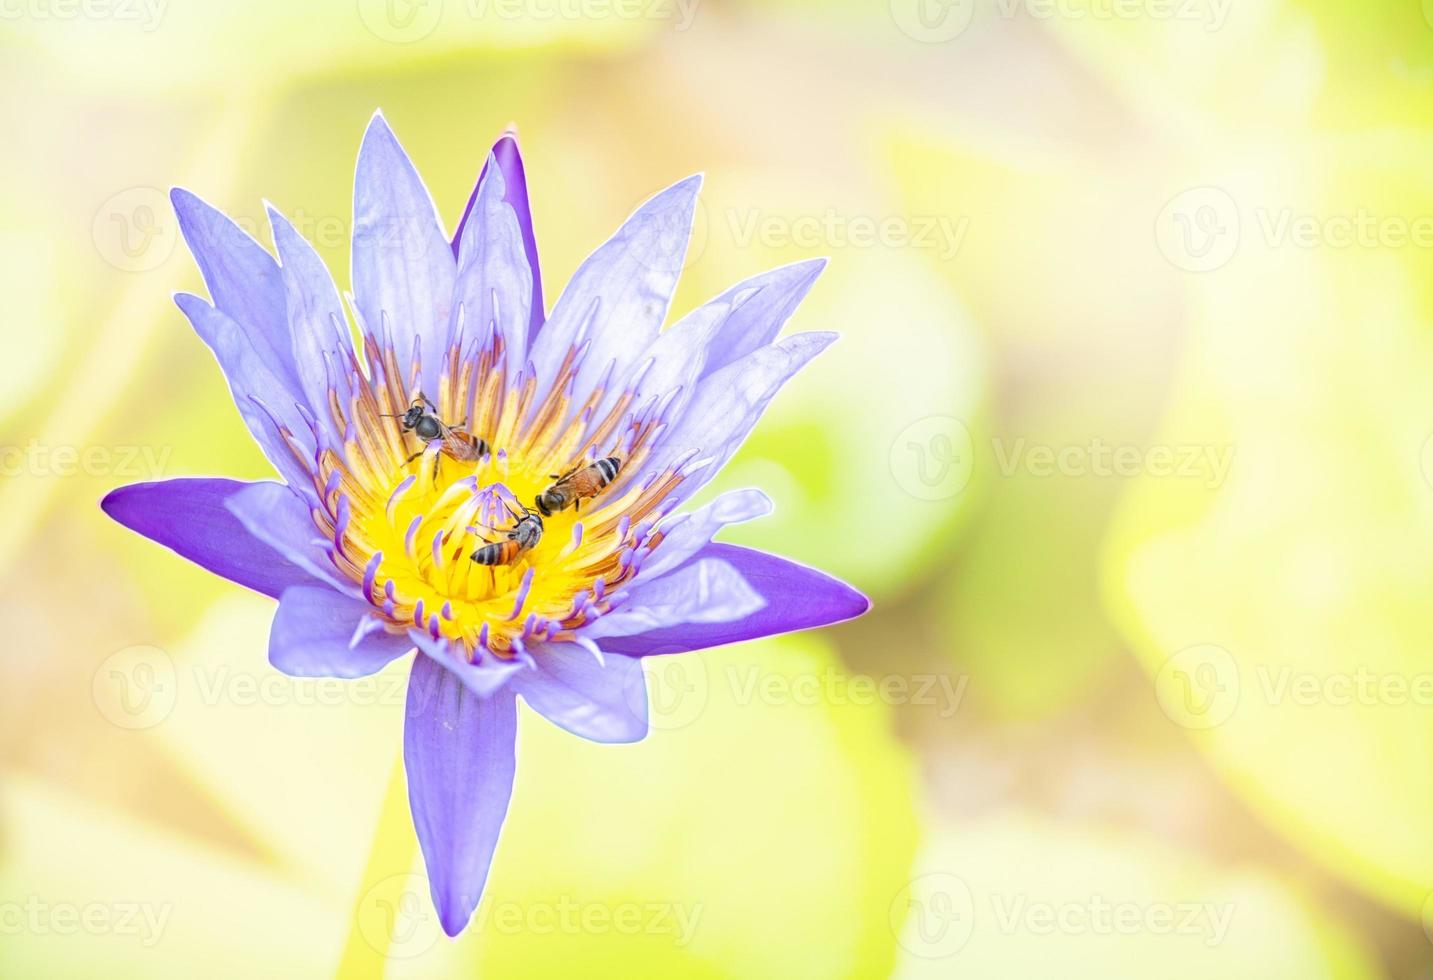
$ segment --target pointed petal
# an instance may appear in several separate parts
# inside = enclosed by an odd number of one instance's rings
[[[341,402],[346,401],[349,366],[345,355],[351,345],[339,295],[330,273],[313,247],[275,207],[266,204],[276,250],[280,258],[286,301],[286,314],[290,323],[292,353],[304,400],[327,431],[333,427],[329,410],[328,392],[332,382],[341,394]]]
[[[511,795],[515,767],[516,705],[513,693],[505,690],[488,697],[475,696],[453,673],[428,657],[415,657],[409,688],[404,733],[404,755],[413,820],[427,869],[432,897],[446,934],[454,937],[465,927],[481,896]]]
[[[827,263],[825,257],[802,261],[772,270],[739,283],[711,302],[730,304],[732,313],[723,320],[719,331],[708,346],[702,374],[708,375],[774,341],[780,330],[812,287]]]
[[[658,525],[663,537],[651,556],[641,567],[642,578],[656,578],[678,567],[710,543],[715,534],[729,524],[740,523],[769,515],[774,509],[771,499],[759,489],[750,488],[723,493],[704,507]]]
[[[477,663],[470,663],[457,646],[444,639],[435,639],[427,632],[415,629],[409,631],[409,638],[421,653],[453,673],[471,692],[480,697],[487,697],[505,686],[513,675],[525,669],[521,663],[501,660],[490,653],[483,654]]]
[[[105,513],[120,524],[172,550],[187,559],[231,581],[275,598],[293,586],[315,584],[314,577],[250,534],[225,505],[232,496],[256,484],[224,479],[176,479],[134,484],[112,490],[100,504]]]
[[[269,660],[274,667],[290,676],[355,678],[370,675],[414,648],[406,636],[398,636],[384,631],[364,632],[359,628],[362,620],[374,611],[369,604],[340,594],[325,586],[316,584],[290,587],[283,592],[272,624],[269,641]]]
[[[659,334],[610,388],[596,416],[605,415],[625,393],[631,393],[631,404],[640,407],[660,403],[665,418],[679,418],[698,390],[701,378],[771,342],[825,264],[825,259],[800,262],[748,279],[685,315],[673,325]]]
[[[647,733],[647,692],[639,661],[626,657],[606,658],[606,664],[599,664],[589,651],[573,643],[549,643],[531,650],[537,669],[523,672],[514,679],[512,687],[532,707],[550,721],[575,735],[601,743],[630,743],[642,739]]]
[[[341,578],[328,552],[329,544],[322,538],[311,516],[309,505],[290,489],[275,483],[255,483],[227,499],[226,505],[250,534],[269,545],[292,563],[305,570],[312,577],[326,583],[343,594],[358,598],[358,589],[354,583]]]
[[[574,388],[576,401],[581,401],[612,364],[614,378],[623,377],[639,356],[656,340],[668,308],[682,265],[690,235],[694,207],[702,178],[694,175],[664,190],[639,208],[622,227],[581,265],[555,305],[552,315],[531,347],[531,358],[541,379],[550,384],[570,350],[581,341],[590,344],[579,370]]]
[[[607,649],[605,637],[621,637],[633,634],[685,628],[692,625],[725,623],[750,617],[762,609],[766,601],[730,563],[705,556],[705,552],[669,574],[647,581],[641,579],[626,589],[627,597],[618,608],[580,629],[581,634]],[[611,649],[621,651],[620,644]]]
[[[272,373],[293,388],[298,387],[290,345],[283,284],[278,264],[252,237],[221,212],[186,190],[174,187],[170,196],[181,230],[201,272],[215,307],[241,326],[251,344]]]
[[[702,379],[697,392],[662,437],[644,465],[613,485],[612,493],[620,494],[625,488],[665,470],[693,451],[709,464],[682,483],[676,495],[680,502],[704,486],[737,450],[782,385],[837,337],[833,332],[812,332],[794,335],[749,354]]]
[[[821,627],[861,616],[870,608],[870,600],[850,586],[807,566],[756,550],[715,543],[702,550],[693,561],[713,559],[728,563],[766,601],[762,608],[742,619],[662,628],[636,634],[610,637],[601,641],[603,650],[635,656],[684,652],[798,630]]]
[[[519,227],[528,267],[531,273],[531,292],[529,304],[529,324],[525,334],[529,343],[535,338],[545,319],[545,310],[538,253],[529,202],[524,167],[516,138],[513,134],[505,134],[495,144],[474,188],[452,241],[452,249],[455,256],[460,255],[460,244],[484,178],[492,164],[496,163],[504,178],[504,200],[513,208]],[[528,351],[524,348],[521,352],[525,358]]]
[[[513,378],[526,365],[533,275],[524,250],[522,234],[514,208],[505,201],[505,177],[502,169],[490,162],[470,204],[471,214],[463,227],[454,302],[454,337],[461,308],[464,334],[469,337],[485,337],[491,324],[505,345],[508,378]],[[456,337],[461,348],[463,338]]]
[[[605,417],[622,397],[631,396],[629,404],[640,411],[660,404],[665,418],[677,418],[697,390],[709,346],[720,330],[723,322],[732,312],[727,301],[713,301],[690,312],[670,328],[662,331],[651,344],[632,361],[626,372],[612,383],[594,416]]]
[[[224,374],[236,406],[251,434],[271,463],[289,485],[312,497],[312,480],[309,472],[286,442],[276,426],[281,425],[292,433],[305,454],[311,456],[314,448],[310,428],[298,411],[297,404],[302,397],[269,370],[237,323],[193,294],[176,294],[176,303],[214,354]]]
[[[355,179],[352,254],[353,291],[360,315],[371,330],[379,330],[385,317],[393,329],[401,366],[406,370],[416,342],[424,361],[423,385],[430,391],[436,389],[440,359],[447,342],[456,273],[456,262],[434,204],[419,175],[381,114],[375,114],[366,132],[359,153]]]
[[[601,417],[630,389],[632,405],[662,404],[665,418],[678,418],[697,391],[700,379],[772,342],[826,264],[825,258],[794,263],[746,280],[685,315],[670,328],[661,332],[647,350],[636,358],[627,374],[614,385],[596,416]]]

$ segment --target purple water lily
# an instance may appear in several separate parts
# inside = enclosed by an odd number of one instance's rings
[[[515,766],[516,697],[576,736],[613,744],[641,739],[649,727],[641,657],[677,653],[846,620],[867,611],[865,596],[821,572],[759,551],[713,542],[722,526],[766,515],[772,503],[757,489],[728,492],[690,513],[674,514],[731,457],[781,385],[835,338],[828,332],[775,337],[825,263],[800,262],[744,281],[662,330],[686,250],[700,178],[684,179],[649,200],[580,267],[547,317],[522,163],[512,135],[497,142],[450,242],[424,184],[381,115],[374,115],[357,157],[349,312],[316,252],[281,214],[268,208],[277,260],[219,211],[180,189],[172,202],[213,301],[182,293],[176,302],[219,361],[242,417],[283,481],[177,479],[117,488],[101,505],[112,518],[221,576],[279,600],[268,644],[272,665],[294,676],[362,677],[415,650],[403,739],[410,803],[441,923],[451,936],[462,930],[479,900],[509,802]],[[536,505],[558,478],[585,470],[589,478],[561,507]]]

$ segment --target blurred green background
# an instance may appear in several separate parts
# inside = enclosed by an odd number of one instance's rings
[[[1257,0],[351,0],[309,4],[180,0],[6,0],[0,7],[0,263],[6,348],[0,364],[0,579],[10,617],[0,672],[0,977],[461,977],[1433,977],[1433,288],[1433,4]],[[293,217],[346,287],[351,173],[361,131],[381,106],[453,225],[492,139],[515,122],[525,153],[549,305],[578,262],[649,194],[698,169],[708,175],[676,313],[767,267],[822,254],[832,261],[791,329],[838,329],[843,339],[790,385],[715,487],[764,486],[778,514],[730,535],[838,572],[875,597],[873,613],[841,628],[648,663],[654,734],[637,746],[588,745],[524,712],[517,793],[483,905],[460,941],[443,938],[428,902],[397,765],[406,663],[359,684],[291,680],[266,665],[270,605],[107,523],[96,502],[113,485],[180,475],[268,476],[207,353],[169,302],[173,290],[203,290],[164,197],[171,184],[190,187],[266,240],[265,197]]]

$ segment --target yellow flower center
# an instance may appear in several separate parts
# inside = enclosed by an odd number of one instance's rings
[[[577,351],[571,352],[555,380],[539,395],[540,380],[521,373],[509,384],[500,341],[471,356],[449,350],[428,413],[485,441],[490,452],[476,461],[443,451],[442,439],[428,443],[404,427],[403,415],[418,396],[419,365],[412,365],[404,385],[391,342],[381,346],[370,337],[365,340],[368,374],[350,357],[346,398],[332,391],[329,408],[336,431],[344,434],[342,449],[326,448],[308,461],[322,506],[313,511],[316,526],[333,544],[334,563],[361,588],[387,629],[396,633],[415,628],[462,643],[471,659],[485,651],[513,659],[532,641],[569,639],[573,629],[611,609],[618,585],[631,576],[662,535],[651,528],[682,476],[675,469],[639,484],[630,479],[642,462],[659,420],[634,408],[630,391],[611,398],[599,387],[580,405],[572,406],[566,394],[576,369]],[[472,555],[489,543],[502,541],[557,475],[605,456],[618,456],[622,469],[613,484],[589,499],[544,517],[540,540],[505,564],[474,563]]]

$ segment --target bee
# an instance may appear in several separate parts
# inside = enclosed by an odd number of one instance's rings
[[[489,452],[489,447],[484,439],[465,430],[466,420],[455,426],[448,426],[435,413],[437,407],[421,391],[403,415],[382,415],[391,418],[399,418],[404,432],[411,432],[424,441],[425,445],[436,439],[442,439],[440,453],[460,462],[476,462]],[[424,450],[420,449],[405,461],[409,463],[421,456]]]
[[[512,564],[523,554],[535,547],[541,538],[544,526],[541,515],[526,509],[520,515],[508,508],[516,522],[512,528],[508,529],[503,540],[486,544],[474,551],[470,560],[480,565],[492,566]]]
[[[535,497],[535,504],[543,515],[548,516],[569,506],[580,508],[580,501],[594,496],[612,482],[618,475],[622,460],[616,456],[610,456],[585,466],[575,467],[561,476],[551,474],[555,482],[548,489]]]

